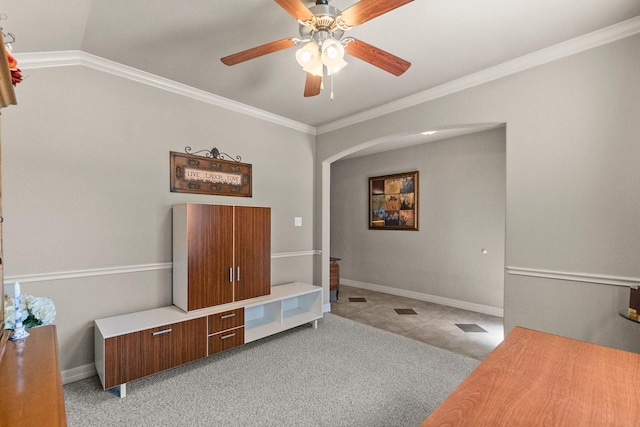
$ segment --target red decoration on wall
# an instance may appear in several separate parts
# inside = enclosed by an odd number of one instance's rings
[[[15,86],[22,81],[22,78],[21,71],[17,66],[17,60],[7,51],[6,53],[9,66],[9,69],[11,73],[11,81],[13,86]]]

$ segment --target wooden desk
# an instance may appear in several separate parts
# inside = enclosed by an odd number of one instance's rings
[[[640,421],[640,355],[522,328],[516,327],[508,336],[423,423],[420,427],[439,426],[625,426],[637,425]]]
[[[56,330],[54,325],[28,329],[30,336],[23,340],[7,342],[0,363],[0,426],[66,426],[66,418],[60,372],[58,367]]]

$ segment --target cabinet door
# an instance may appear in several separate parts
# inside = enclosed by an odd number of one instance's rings
[[[113,387],[144,376],[143,371],[144,358],[142,352],[142,336],[144,331],[105,339],[104,370],[104,388],[108,389]]]
[[[207,355],[207,319],[205,317],[114,337],[105,339],[105,388],[109,388],[204,357]]]
[[[143,331],[142,337],[143,359],[143,374],[147,375],[187,363],[206,356],[206,339],[207,334],[206,317],[200,318]]]
[[[236,270],[235,297],[236,301],[270,294],[271,236],[270,208],[258,207],[235,207],[235,264]]]
[[[188,282],[188,310],[195,310],[216,305],[228,303],[233,301],[233,275],[232,271],[233,263],[233,207],[227,206],[190,204],[187,208]]]

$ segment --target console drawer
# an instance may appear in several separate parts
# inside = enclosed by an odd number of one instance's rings
[[[210,315],[208,317],[208,334],[210,335],[229,329],[239,327],[244,325],[244,308],[239,308],[239,309],[227,311]]]
[[[211,335],[208,338],[208,354],[210,355],[233,348],[234,347],[244,344],[244,327],[240,327],[233,329],[224,331],[217,334]]]

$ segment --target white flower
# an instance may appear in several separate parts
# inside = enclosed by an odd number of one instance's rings
[[[4,301],[5,329],[13,330],[15,326],[15,312],[14,299],[5,294],[4,297]]]
[[[43,325],[48,325],[52,323],[56,315],[55,307],[53,303],[50,299],[43,297],[34,297],[30,295],[25,295],[25,300],[30,316],[32,316]]]
[[[48,325],[54,322],[56,314],[55,307],[51,299],[43,297],[35,297],[31,295],[22,294],[21,297],[21,304],[23,323],[26,328],[41,325]],[[13,298],[6,295],[4,296],[5,316],[5,329],[15,329],[15,307]]]

